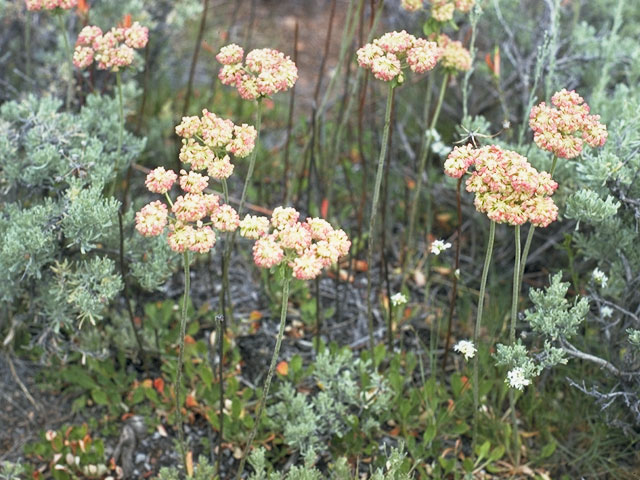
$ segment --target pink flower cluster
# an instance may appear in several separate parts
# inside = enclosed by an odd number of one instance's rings
[[[317,277],[323,269],[336,262],[348,253],[351,243],[343,230],[335,230],[326,220],[319,218],[307,218],[305,222],[299,222],[299,212],[293,208],[277,207],[273,212],[271,218],[248,215],[240,222],[240,232],[242,236],[256,240],[253,249],[253,255],[256,265],[263,268],[272,268],[284,262],[291,268],[294,277],[303,280],[308,280]]]
[[[80,32],[77,39],[73,56],[73,63],[78,68],[88,68],[95,60],[98,69],[116,72],[132,63],[134,59],[134,51],[145,47],[148,41],[148,28],[141,26],[138,22],[134,22],[130,27],[115,27],[103,34],[102,30],[96,26],[86,26]]]
[[[534,141],[539,148],[550,151],[558,157],[568,159],[577,157],[582,151],[584,142],[594,148],[603,146],[607,139],[608,133],[605,125],[600,122],[600,115],[589,115],[590,108],[583,98],[574,91],[564,89],[553,95],[552,100],[553,107],[548,105],[543,102],[532,108],[529,121],[530,126],[534,132]]]
[[[167,194],[178,178],[175,172],[159,167],[147,174],[145,185],[152,192],[167,195],[173,216],[169,217],[169,209],[164,203],[158,200],[148,204],[135,214],[136,228],[143,236],[156,236],[161,234],[167,225],[169,230],[168,241],[170,248],[177,252],[191,251],[205,254],[214,247],[216,240],[215,229],[225,232],[235,231],[240,222],[237,212],[229,205],[220,203],[220,198],[216,195],[203,193],[208,184],[208,178],[196,172],[181,170],[179,184],[184,193],[172,203]],[[204,224],[205,217],[210,217],[210,223]]]
[[[557,219],[558,209],[551,197],[558,185],[547,172],[539,172],[529,164],[526,158],[517,153],[493,145],[476,149],[469,145],[454,148],[445,162],[444,168],[447,175],[454,178],[461,178],[471,167],[475,167],[466,182],[466,190],[476,194],[474,203],[477,210],[486,214],[493,222],[520,225],[528,221],[537,227],[545,227]]]
[[[437,43],[440,48],[442,48],[442,56],[440,60],[442,67],[452,72],[458,72],[470,70],[472,62],[470,52],[464,47],[460,41],[453,41],[451,38],[444,34],[440,34],[437,38]]]
[[[229,153],[242,158],[248,156],[254,148],[257,135],[256,129],[248,124],[236,125],[230,120],[224,119],[205,109],[202,113],[202,117],[195,116],[183,117],[182,121],[175,129],[177,135],[183,138],[183,145],[180,152],[179,157],[182,162],[190,164],[192,170],[207,170],[209,176],[218,180],[228,178],[233,172],[234,166],[230,161]]]
[[[404,79],[402,72],[403,68],[408,65],[411,70],[416,73],[424,73],[435,67],[442,53],[436,43],[421,38],[417,38],[403,30],[399,32],[389,32],[360,48],[357,52],[359,66],[371,70],[377,80],[390,81],[397,79],[398,83],[402,83]]]
[[[263,97],[267,97],[279,92],[288,90],[294,85],[298,77],[298,71],[295,63],[281,52],[273,49],[255,49],[247,54],[243,64],[244,50],[236,44],[231,44],[221,48],[216,58],[223,66],[219,73],[218,77],[224,85],[235,86],[242,98],[248,100],[253,100]]]
[[[77,7],[78,0],[26,0],[27,10],[31,11],[48,10],[53,10],[58,8],[68,10]]]

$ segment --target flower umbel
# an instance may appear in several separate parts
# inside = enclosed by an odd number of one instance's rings
[[[465,340],[461,340],[453,347],[455,351],[463,355],[466,361],[474,357],[477,351],[475,346],[472,341]]]

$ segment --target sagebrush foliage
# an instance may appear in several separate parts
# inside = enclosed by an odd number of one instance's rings
[[[292,383],[286,381],[277,393],[277,402],[267,409],[270,424],[278,431],[282,431],[287,445],[303,453],[312,452],[319,455],[325,452],[332,437],[342,437],[355,422],[359,422],[359,428],[365,433],[370,433],[378,428],[390,406],[393,394],[389,384],[372,366],[371,361],[363,361],[346,348],[332,353],[327,349],[320,353],[312,367],[311,379],[317,388],[310,394],[298,393]]]
[[[92,322],[100,319],[121,292],[124,283],[117,263],[119,254],[119,200],[104,195],[105,187],[114,180],[118,123],[117,102],[110,97],[92,94],[78,113],[61,111],[62,102],[54,97],[29,95],[24,100],[8,102],[0,107],[0,181],[3,205],[0,215],[0,300],[10,317],[23,321],[42,320],[56,331],[63,325],[74,325],[87,319]],[[133,235],[132,216],[129,212],[123,217],[124,254],[131,263],[131,271],[144,288],[157,288],[172,271],[171,254],[167,249],[159,248],[151,252]],[[145,148],[145,140],[125,132],[120,165],[128,166]]]

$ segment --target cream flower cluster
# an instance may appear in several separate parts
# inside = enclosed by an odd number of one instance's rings
[[[399,83],[404,82],[403,69],[408,66],[414,73],[424,73],[435,67],[442,53],[436,43],[421,38],[417,38],[403,30],[399,32],[389,32],[360,48],[357,52],[357,58],[360,66],[371,71],[377,79],[385,81],[395,80]]]
[[[219,73],[218,77],[224,85],[235,86],[242,98],[248,100],[253,100],[263,97],[269,97],[276,93],[290,89],[295,83],[298,77],[298,71],[295,63],[281,52],[274,49],[255,49],[247,54],[243,65],[244,50],[236,44],[231,44],[221,48],[216,58],[223,66]]]
[[[539,148],[550,151],[558,157],[568,159],[577,157],[582,151],[584,142],[594,148],[603,146],[607,139],[608,133],[605,125],[600,122],[600,115],[589,115],[590,108],[583,98],[574,91],[562,90],[552,95],[552,107],[543,102],[532,108],[529,121],[530,126],[534,132],[534,141]]]
[[[85,26],[78,35],[73,56],[73,63],[78,68],[87,68],[96,61],[98,69],[116,72],[125,67],[131,65],[134,59],[134,51],[145,47],[148,41],[148,28],[140,25],[139,22],[134,22],[130,27],[115,27],[103,34],[102,30],[96,26]]]
[[[477,351],[477,350],[473,342],[466,340],[461,340],[453,347],[455,351],[461,354],[465,357],[465,360],[468,360],[474,357]]]
[[[470,70],[472,61],[470,53],[462,44],[460,41],[454,41],[444,33],[437,36],[437,44],[442,50],[442,55],[440,61],[441,66],[451,72],[460,72]]]
[[[291,268],[294,277],[303,280],[308,280],[317,277],[325,267],[335,263],[348,253],[351,243],[344,231],[339,229],[335,230],[326,220],[319,218],[308,218],[303,222],[299,221],[299,212],[293,208],[276,207],[273,212],[271,218],[248,215],[239,223],[240,233],[244,237],[257,240],[252,248],[255,264],[262,268],[272,268],[284,262]]]
[[[475,0],[433,0],[431,7],[431,14],[434,19],[440,22],[447,22],[453,19],[454,11],[457,10],[463,13],[468,13],[474,5]],[[423,8],[423,0],[401,0],[401,7],[406,10],[412,12],[417,11]]]
[[[179,157],[182,162],[190,165],[191,169],[195,171],[207,170],[209,177],[219,180],[228,178],[233,172],[234,166],[230,160],[229,153],[241,158],[248,156],[255,147],[257,132],[254,127],[246,124],[236,125],[230,120],[224,119],[209,111],[204,109],[201,117],[195,116],[183,117],[181,122],[175,129],[177,135],[183,138]]]
[[[466,182],[467,191],[476,193],[474,204],[477,210],[486,214],[493,222],[520,225],[528,221],[537,227],[545,227],[557,219],[558,208],[550,197],[557,188],[557,184],[547,172],[539,172],[529,164],[526,158],[513,151],[505,150],[493,145],[475,149],[469,145],[453,148],[444,165],[445,173],[452,178],[460,178],[473,166],[474,168]]]
[[[214,229],[225,232],[235,231],[241,221],[236,211],[229,205],[220,203],[220,198],[216,195],[203,193],[207,186],[209,178],[196,172],[181,170],[179,179],[175,172],[159,167],[150,172],[147,176],[145,184],[151,192],[166,195],[173,216],[169,216],[169,207],[159,200],[149,203],[136,213],[136,230],[144,236],[156,236],[161,234],[168,225],[169,232],[168,241],[170,248],[177,252],[191,251],[205,254],[215,246],[216,234]],[[172,203],[168,193],[177,179],[183,193]],[[205,223],[206,217],[210,217],[210,222]]]
[[[48,10],[54,10],[58,8],[68,10],[77,7],[78,0],[26,0],[27,10],[31,11]]]

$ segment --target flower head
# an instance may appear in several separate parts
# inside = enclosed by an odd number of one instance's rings
[[[236,230],[240,222],[239,216],[235,209],[229,205],[225,204],[217,209],[211,216],[212,223],[216,229],[227,232],[231,232]]]
[[[417,38],[403,30],[399,32],[395,31],[387,33],[372,42],[361,47],[357,52],[358,63],[361,67],[371,70],[375,78],[385,81],[395,80],[401,84],[404,78],[402,71],[404,66],[408,66],[414,73],[423,73],[434,68],[442,52],[435,42]]]
[[[298,77],[298,72],[295,63],[281,52],[268,48],[251,50],[246,56],[242,65],[244,50],[235,44],[231,44],[221,48],[216,58],[223,66],[218,76],[223,84],[235,86],[243,99],[252,100],[263,97],[268,97],[278,92],[285,91],[293,87]]]
[[[169,191],[177,179],[176,173],[171,170],[166,171],[164,167],[158,167],[147,174],[145,185],[149,191],[160,194],[164,194]]]
[[[452,247],[451,243],[443,241],[444,240],[435,240],[431,245],[430,249],[431,253],[437,256],[444,251]]]
[[[78,0],[26,0],[26,6],[29,11],[50,10],[60,9],[67,10],[77,7]]]
[[[73,56],[74,65],[79,68],[88,68],[95,60],[98,69],[116,72],[132,64],[134,59],[134,50],[144,48],[148,41],[148,28],[134,22],[130,27],[115,27],[103,34],[102,30],[96,26],[85,26],[78,35]],[[58,0],[45,0],[49,3]],[[74,2],[67,0],[68,4]],[[66,0],[59,0],[61,3]]]
[[[603,288],[606,288],[608,282],[608,278],[606,274],[598,268],[595,268],[592,272],[592,278],[594,282],[595,283]]]
[[[167,224],[168,212],[166,205],[159,201],[155,201],[147,205],[137,212],[135,217],[136,223],[136,230],[144,236],[156,236],[161,234]]]
[[[526,378],[524,370],[520,367],[515,367],[507,373],[507,377],[504,381],[509,384],[510,387],[515,389],[522,390],[531,383],[530,379]]]
[[[253,248],[254,260],[259,267],[270,268],[282,263],[289,267],[293,276],[304,281],[317,277],[323,269],[338,261],[342,257],[348,253],[351,243],[345,233],[341,230],[336,230],[325,220],[318,218],[309,218],[304,222],[299,221],[299,212],[293,208],[277,207],[273,212],[270,220],[265,217],[259,217],[248,215],[240,222],[240,231],[242,236],[256,240]]]
[[[434,0],[432,4],[431,11],[431,16],[437,21],[442,23],[447,22],[453,19],[454,12],[455,6],[454,2],[449,0]]]
[[[530,113],[529,124],[534,133],[534,141],[539,148],[552,152],[557,157],[570,159],[579,156],[585,143],[594,148],[603,146],[608,136],[606,126],[600,122],[600,115],[590,115],[590,109],[582,97],[575,92],[564,89],[552,95],[552,106],[543,102],[533,107]]]
[[[394,307],[405,305],[408,301],[407,296],[400,292],[396,293],[390,297],[391,302]]]
[[[423,0],[401,0],[401,7],[406,10],[412,12],[417,11],[423,8]]]
[[[466,71],[470,70],[471,66],[471,56],[468,50],[464,47],[460,41],[453,41],[446,34],[442,34],[437,37],[437,43],[440,48],[442,48],[441,65],[451,73]]]
[[[453,347],[455,351],[461,354],[465,357],[465,360],[468,360],[474,357],[477,351],[477,350],[473,342],[466,340],[461,340]]]
[[[454,149],[445,163],[445,173],[455,178],[459,178],[473,167],[470,177],[466,182],[467,191],[476,193],[474,204],[477,210],[486,214],[493,222],[520,225],[528,221],[537,226],[546,226],[557,218],[557,208],[550,197],[558,186],[546,172],[539,172],[530,165],[526,158],[513,151],[504,150],[496,146],[487,146],[481,148],[461,147]]]

